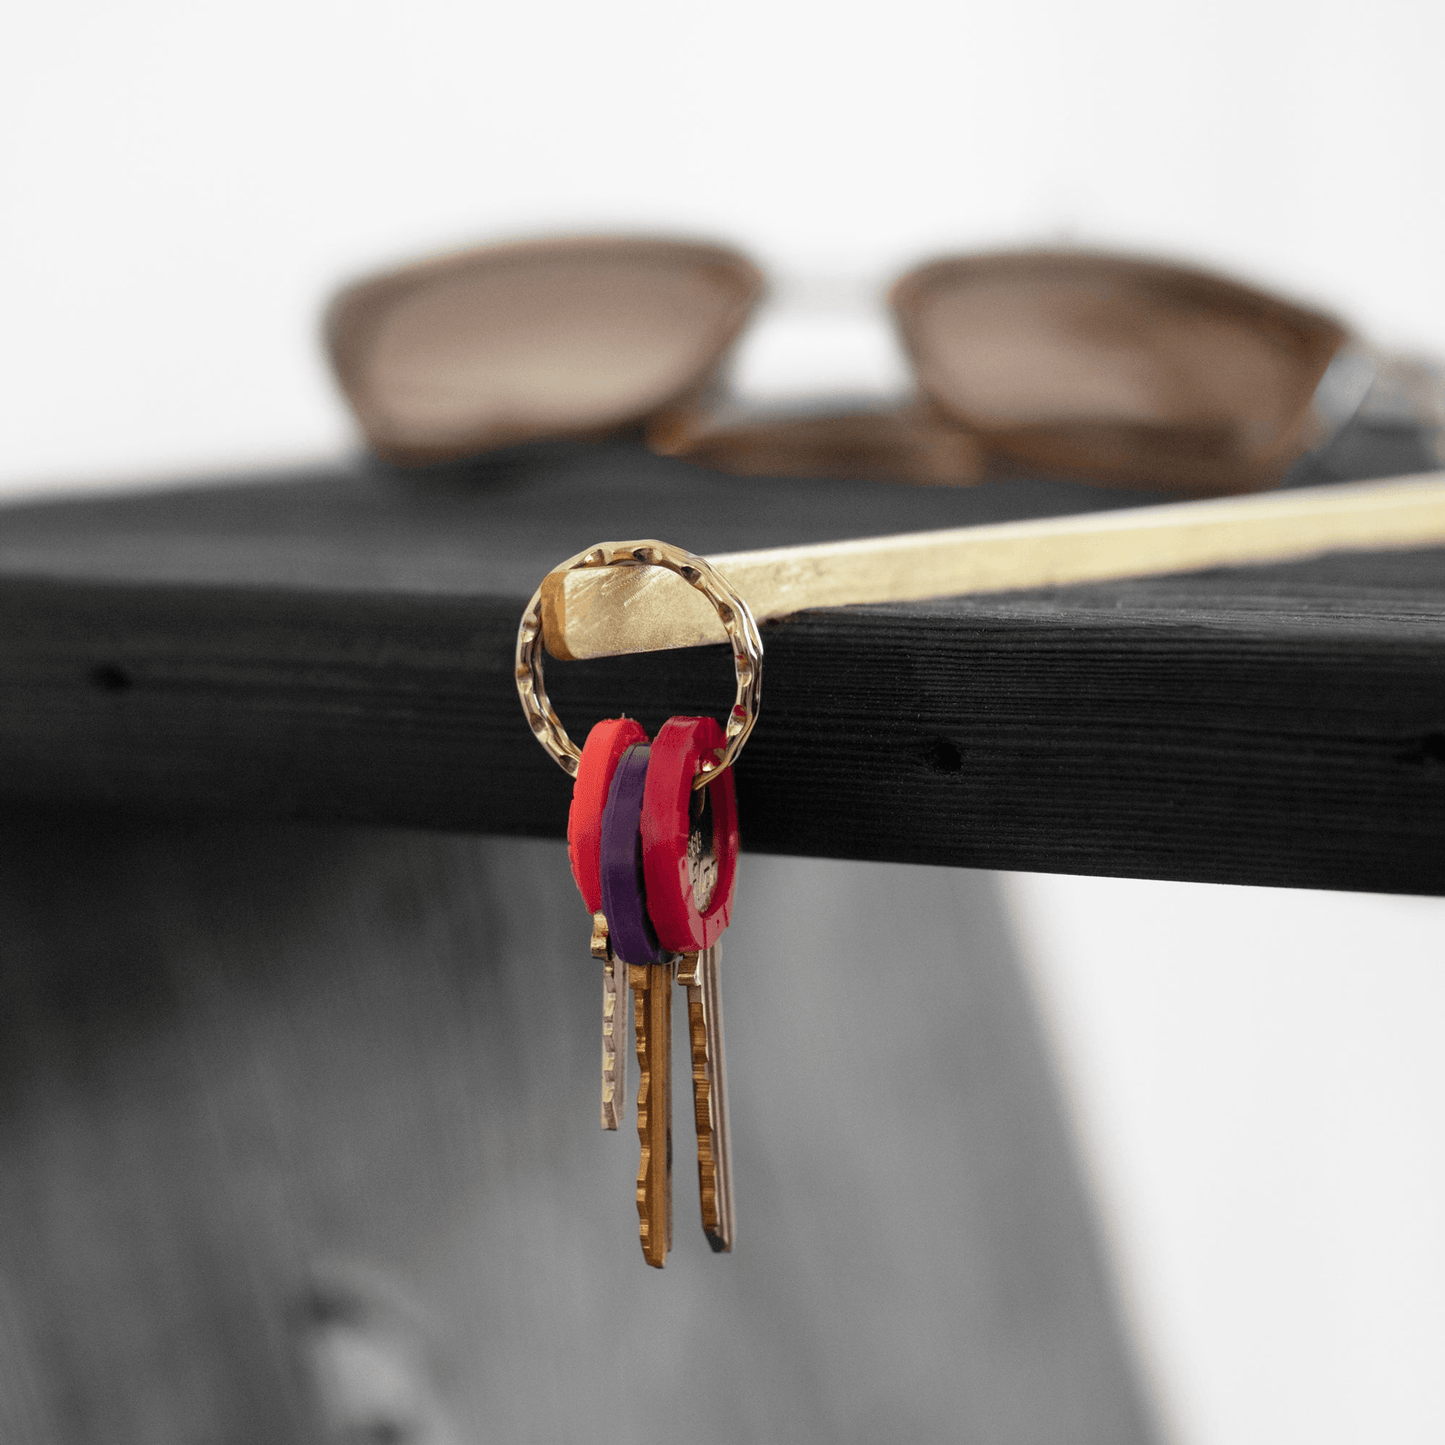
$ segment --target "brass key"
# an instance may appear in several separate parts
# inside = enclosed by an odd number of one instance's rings
[[[684,955],[678,970],[678,980],[687,990],[700,1199],[703,1230],[714,1252],[730,1252],[733,1243],[734,1225],[725,1057],[718,977],[719,948],[717,944],[698,953]]]
[[[601,1127],[609,1132],[619,1129],[625,1113],[627,1084],[626,1011],[627,987],[626,966],[611,948],[605,915],[599,912],[594,915],[591,948],[592,955],[604,963],[601,1080]]]
[[[629,980],[633,995],[636,1047],[639,1066],[637,1101],[637,1125],[641,1149],[636,1195],[640,1223],[639,1230],[644,1258],[650,1266],[663,1268],[671,1244],[672,1224],[671,1164],[672,1160],[670,1089],[672,963],[629,965]]]

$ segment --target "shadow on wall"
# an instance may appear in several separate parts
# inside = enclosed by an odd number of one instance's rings
[[[336,1440],[688,1440],[1127,1442],[1151,1439],[1047,1064],[987,875],[786,859],[746,860],[724,962],[740,1242],[731,1256],[712,1255],[700,1231],[687,1108],[675,1117],[677,1246],[665,1272],[645,1267],[637,1243],[635,1133],[597,1130],[600,979],[560,845],[419,835],[72,820],[9,829],[0,879],[13,928],[7,989],[4,1276],[32,1382],[21,1437],[125,1445],[181,1445],[202,1437],[303,1441],[324,1426]]]

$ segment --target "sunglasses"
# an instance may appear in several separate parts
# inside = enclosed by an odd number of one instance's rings
[[[906,273],[887,296],[916,383],[916,394],[895,404],[776,410],[743,406],[722,384],[727,356],[764,294],[764,276],[744,255],[720,246],[665,240],[591,238],[497,245],[411,266],[352,285],[335,297],[326,319],[326,340],[337,377],[370,445],[386,460],[408,465],[436,463],[537,439],[641,436],[653,450],[725,471],[754,475],[856,477],[966,485],[999,468],[1200,494],[1243,492],[1273,486],[1328,430],[1320,382],[1350,347],[1347,330],[1331,318],[1229,279],[1172,264],[1096,253],[1029,251],[941,259]]]

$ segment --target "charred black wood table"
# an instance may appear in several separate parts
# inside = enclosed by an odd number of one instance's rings
[[[359,464],[146,494],[8,508],[0,525],[0,791],[12,805],[69,803],[186,814],[362,823],[549,836],[563,833],[570,784],[523,727],[510,672],[515,623],[538,578],[563,556],[599,540],[651,535],[711,552],[1159,501],[1146,494],[1013,479],[960,490],[718,477],[623,446],[525,449],[489,463],[407,475]],[[805,613],[766,628],[765,706],[738,777],[745,841],[752,851],[988,867],[1382,891],[1445,892],[1445,552],[1342,555],[1310,562],[979,598]],[[553,666],[552,697],[575,736],[602,715],[717,711],[731,692],[725,648]]]

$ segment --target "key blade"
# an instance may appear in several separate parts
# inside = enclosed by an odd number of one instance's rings
[[[700,1200],[703,1230],[713,1252],[731,1252],[734,1236],[734,1220],[726,1078],[718,972],[719,948],[715,945],[696,954],[687,955],[677,977],[687,990]]]
[[[600,1120],[603,1131],[618,1131],[625,1115],[627,1084],[627,996],[626,967],[611,948],[604,915],[599,912],[594,917],[593,954],[603,960],[603,1004]]]
[[[672,1150],[670,1094],[672,965],[629,965],[629,982],[632,990],[639,1079],[637,1095],[637,1126],[641,1148],[636,1192],[640,1239],[645,1260],[654,1267],[663,1268],[671,1242],[672,1220],[671,1175]]]

